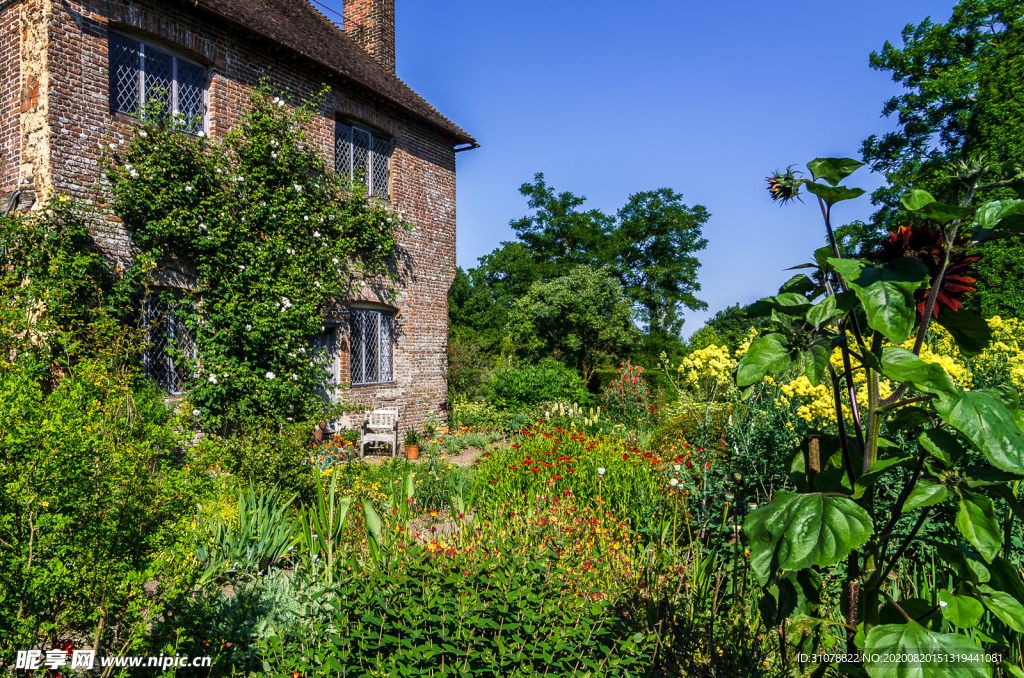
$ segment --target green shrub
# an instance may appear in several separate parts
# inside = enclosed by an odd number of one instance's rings
[[[591,399],[585,383],[576,371],[552,359],[545,359],[537,364],[499,370],[495,375],[490,389],[489,398],[492,404],[499,409],[526,409],[544,402],[556,400],[581,403],[589,403]]]
[[[645,371],[642,367],[632,365],[624,361],[617,372],[617,377],[606,389],[602,395],[601,404],[611,418],[615,421],[627,424],[641,424],[649,421],[654,412],[648,387],[643,375]]]
[[[483,562],[442,560],[434,561],[426,557],[409,557],[398,570],[357,573],[338,583],[333,601],[263,646],[263,668],[269,675],[284,678],[295,671],[304,676],[337,675],[476,676],[621,676],[642,674],[646,663],[645,635],[633,635],[624,619],[615,614],[612,604],[596,592],[583,597],[564,589],[545,557],[501,555]],[[315,602],[309,592],[301,593],[303,604]]]

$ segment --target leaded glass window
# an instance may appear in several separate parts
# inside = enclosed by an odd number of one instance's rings
[[[146,105],[164,104],[165,113],[181,115],[183,129],[196,134],[204,129],[206,86],[206,69],[198,64],[178,56],[162,48],[111,31],[109,35],[109,84],[111,110],[136,114]]]
[[[393,360],[395,336],[394,327],[394,314],[376,310],[354,309],[351,312],[351,349],[350,358],[351,382],[352,386],[394,382]]]
[[[348,178],[366,188],[368,195],[386,200],[390,200],[391,154],[391,142],[388,138],[339,120],[336,124],[335,155],[335,168],[339,175]]]
[[[143,326],[146,330],[146,346],[143,352],[143,370],[146,376],[155,381],[162,390],[175,395],[183,393],[191,374],[189,363],[196,358],[196,343],[192,332],[175,312],[177,301],[170,295],[150,295],[144,301],[142,307],[142,318]]]

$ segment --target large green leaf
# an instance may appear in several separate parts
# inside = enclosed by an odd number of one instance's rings
[[[853,550],[866,542],[872,531],[872,520],[865,510],[847,497],[828,496],[818,493],[800,495],[779,490],[768,505],[749,513],[744,523],[744,530],[750,540],[752,565],[757,576],[765,584],[778,569],[797,570],[815,565],[826,566],[839,562]]]
[[[806,351],[799,352],[798,365],[799,370],[805,374],[813,386],[817,386],[824,379],[827,374],[830,358],[830,351],[825,346],[819,345],[815,345]]]
[[[1024,582],[1017,567],[1004,557],[1000,556],[993,560],[989,569],[991,575],[990,580],[996,589],[1009,593],[1019,602],[1024,604]]]
[[[974,660],[975,656],[983,655],[981,649],[964,635],[933,632],[913,621],[903,624],[894,624],[875,626],[868,632],[864,649],[867,656],[864,665],[870,678],[986,678],[991,676],[991,666],[986,662]],[[904,661],[891,661],[893,655],[897,656]]]
[[[991,563],[1002,547],[1002,537],[1000,525],[995,516],[995,508],[991,499],[987,496],[961,488],[961,499],[956,519],[956,526],[967,540],[987,562]]]
[[[953,568],[959,578],[966,581],[977,583],[984,583],[992,580],[988,565],[975,553],[965,548],[939,544],[935,544],[935,548],[943,562]]]
[[[942,501],[947,495],[948,491],[945,485],[926,479],[919,479],[904,504],[903,511],[908,512],[916,509],[933,505]]]
[[[888,430],[893,431],[913,429],[917,427],[926,425],[931,422],[931,417],[928,411],[916,406],[911,405],[901,407],[894,411],[888,422]]]
[[[765,588],[758,607],[769,626],[777,625],[787,618],[802,615],[812,615],[816,607],[821,605],[821,592],[822,582],[820,574],[811,569],[807,569],[797,572],[787,572],[773,584]]]
[[[783,343],[784,337],[777,334],[769,334],[754,341],[740,360],[737,373],[737,385],[742,388],[749,386],[757,382],[767,373],[775,374],[789,367],[792,361],[789,350]]]
[[[942,309],[936,321],[952,335],[960,351],[967,356],[975,356],[984,350],[992,341],[992,331],[985,319],[979,315],[962,307],[958,312],[953,312],[948,309]]]
[[[938,401],[935,407],[944,420],[959,431],[996,467],[1012,473],[1024,474],[1024,437],[1012,413],[1001,400],[983,391],[968,391],[956,400]]]
[[[974,218],[973,234],[974,240],[983,241],[993,235],[1001,233],[1024,233],[1024,200],[1012,199],[989,202],[981,206],[977,211]]]
[[[808,191],[818,196],[830,206],[842,201],[856,198],[866,193],[862,188],[850,188],[843,186],[829,186],[817,183],[810,182],[804,185]]]
[[[805,274],[797,274],[790,279],[779,288],[779,293],[795,293],[804,295],[814,291],[817,287],[817,284]]]
[[[957,205],[950,205],[936,201],[924,205],[917,211],[927,218],[943,225],[955,220],[969,220],[973,217],[974,209],[969,207],[961,207]]]
[[[939,460],[947,467],[952,467],[964,453],[964,448],[954,435],[940,429],[929,429],[922,432],[918,437],[918,442],[926,451]]]
[[[864,163],[850,158],[816,158],[806,165],[815,180],[821,179],[834,186],[865,164]]]
[[[968,596],[956,595],[945,589],[941,589],[938,593],[939,604],[942,615],[954,625],[961,628],[971,628],[979,622],[984,613],[984,609],[981,603],[975,598]]]
[[[871,266],[857,260],[829,259],[830,263],[838,270],[863,304],[869,326],[883,335],[893,344],[900,344],[910,336],[916,320],[916,304],[913,292],[929,283],[927,269],[922,262],[908,258],[900,258],[883,267]]]
[[[801,316],[814,305],[802,294],[795,292],[785,292],[775,296],[764,298],[746,307],[743,312],[749,318],[769,316],[775,311],[789,315]]]
[[[883,373],[888,378],[899,382],[912,384],[917,390],[944,398],[955,398],[959,396],[960,390],[953,382],[940,364],[925,362],[912,352],[906,349],[898,347],[887,347],[883,349],[882,362]]]
[[[920,189],[914,189],[900,196],[900,201],[909,211],[917,211],[924,207],[925,205],[936,202],[936,199],[927,191]]]
[[[1019,632],[1024,632],[1024,606],[1018,600],[1008,593],[996,590],[986,585],[980,585],[977,590],[981,593],[981,601],[987,609],[1013,630]]]

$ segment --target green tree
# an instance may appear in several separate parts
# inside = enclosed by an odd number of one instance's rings
[[[1024,67],[1021,44],[1021,18],[1024,14],[1024,3],[1019,0],[961,0],[946,23],[937,25],[929,19],[903,28],[901,49],[887,42],[881,52],[871,53],[870,64],[877,70],[890,72],[894,81],[903,85],[907,91],[890,99],[883,108],[883,116],[896,116],[898,130],[880,136],[872,135],[862,145],[863,160],[874,170],[885,174],[888,184],[872,193],[872,201],[878,208],[870,225],[854,224],[841,228],[837,234],[846,252],[860,255],[875,249],[881,237],[912,221],[898,200],[911,186],[926,190],[949,203],[959,202],[963,184],[946,171],[950,162],[983,155],[993,170],[977,193],[979,201],[1019,196],[1024,184],[1013,179],[1021,168],[1024,149]],[[1020,315],[1023,311],[1024,246],[1016,241],[989,242],[978,251],[984,256],[976,267],[979,293],[967,305],[984,314]]]
[[[705,248],[708,241],[702,237],[702,228],[710,216],[704,206],[689,207],[682,202],[682,195],[667,188],[633,194],[626,205],[618,211],[615,227],[608,235],[602,254],[622,282],[625,294],[637,308],[641,320],[652,334],[665,333],[678,336],[683,326],[682,309],[703,310],[708,305],[693,295],[701,289],[697,279],[700,263],[694,253]]]
[[[527,355],[537,356],[545,353],[576,367],[586,380],[590,380],[600,360],[613,358],[627,351],[637,332],[633,322],[632,310],[619,283],[608,271],[587,266],[577,266],[566,275],[547,282],[534,283],[527,294],[517,300],[510,313],[508,331]]]

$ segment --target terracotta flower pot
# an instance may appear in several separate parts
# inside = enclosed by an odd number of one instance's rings
[[[418,459],[420,449],[420,445],[406,445],[405,448],[406,458],[410,460],[414,460]]]

